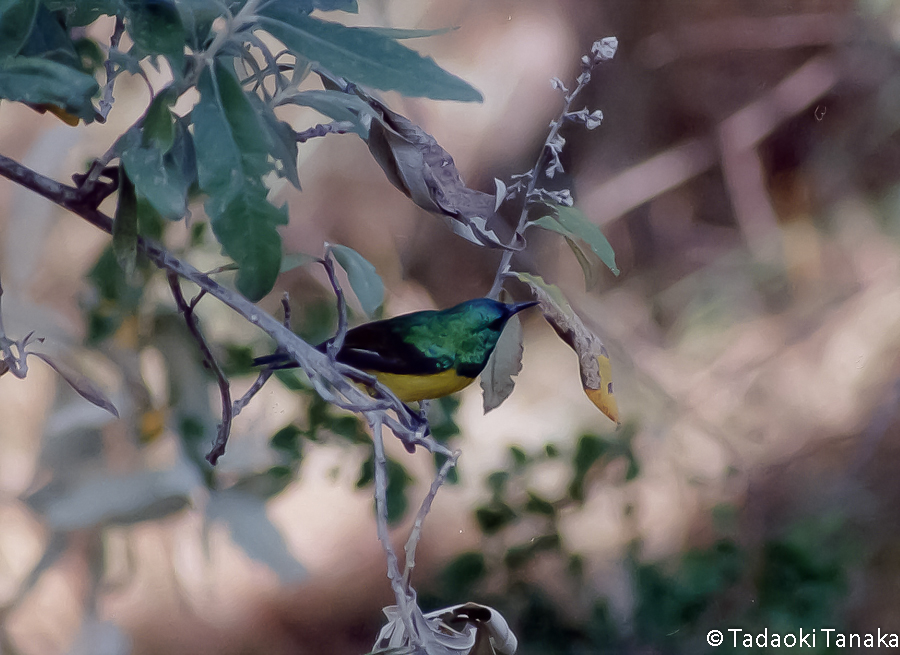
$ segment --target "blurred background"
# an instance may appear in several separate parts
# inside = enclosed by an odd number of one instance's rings
[[[562,159],[577,205],[610,238],[622,274],[597,268],[587,285],[577,260],[557,235],[529,232],[528,249],[513,264],[558,285],[609,348],[622,424],[618,429],[592,406],[579,387],[576,357],[538,316],[525,317],[525,362],[511,399],[485,417],[477,386],[432,408],[436,434],[462,450],[457,480],[440,491],[425,529],[414,583],[427,610],[472,600],[498,608],[518,634],[521,653],[722,652],[705,644],[709,629],[783,632],[828,628],[849,633],[900,632],[900,525],[898,521],[900,449],[900,6],[890,0],[624,0],[360,1],[360,16],[333,16],[350,24],[459,29],[410,44],[483,91],[485,103],[468,105],[385,97],[391,106],[430,132],[453,157],[469,186],[491,192],[494,180],[531,169],[563,100],[549,82],[556,75],[570,87],[593,40],[614,34],[620,42],[617,56],[598,68],[580,101],[605,117],[594,132],[568,126]],[[5,331],[16,339],[31,330],[110,393],[123,416],[117,421],[85,402],[36,359],[25,381],[0,376],[0,653],[90,653],[365,653],[371,648],[391,596],[371,508],[370,447],[358,424],[285,380],[271,382],[237,418],[227,453],[214,473],[201,462],[218,418],[217,393],[158,275],[134,286],[116,275],[104,234],[8,182],[0,182],[0,267]],[[333,135],[301,145],[301,193],[281,189],[292,219],[283,232],[287,252],[321,253],[323,240],[353,247],[375,265],[387,286],[386,315],[453,304],[488,293],[500,256],[456,237],[391,186],[358,137]],[[148,98],[143,81],[122,77],[109,123],[71,128],[19,105],[0,105],[0,152],[64,182],[102,152],[142,113]],[[277,314],[282,290],[291,292],[295,328],[311,340],[327,337],[334,324],[333,298],[323,275],[312,269],[287,272],[262,307]],[[205,300],[197,311],[240,390],[250,385],[249,352],[262,355],[272,345],[225,309]],[[435,466],[392,443],[397,544],[401,544]],[[218,266],[222,256],[193,230],[174,227],[166,242],[201,267]]]

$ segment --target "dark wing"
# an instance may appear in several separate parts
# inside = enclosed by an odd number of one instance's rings
[[[359,369],[405,375],[428,375],[442,372],[453,366],[453,361],[446,358],[430,357],[414,346],[403,340],[404,326],[393,321],[377,321],[359,326],[348,331],[343,345],[337,356],[337,360]],[[325,352],[327,342],[316,347]]]

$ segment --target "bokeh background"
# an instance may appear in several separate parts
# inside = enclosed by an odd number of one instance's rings
[[[461,451],[459,482],[442,490],[426,525],[415,583],[431,609],[474,599],[497,607],[511,623],[523,653],[711,652],[704,639],[708,629],[783,632],[832,627],[847,633],[900,632],[899,407],[900,395],[900,5],[888,0],[615,0],[362,2],[351,24],[460,29],[413,44],[484,93],[483,105],[386,98],[392,106],[431,133],[453,156],[468,185],[482,190],[531,168],[562,101],[549,78],[572,84],[581,57],[599,37],[616,35],[620,45],[615,61],[600,67],[581,100],[606,116],[599,130],[566,129],[565,177],[582,211],[602,228],[615,248],[620,276],[598,268],[589,284],[565,243],[552,234],[533,234],[517,265],[559,285],[609,349],[623,425],[617,430],[582,394],[574,355],[537,315],[525,319],[525,362],[512,398],[485,417],[477,387],[440,406],[446,434]],[[371,487],[356,488],[369,451],[333,416],[296,459],[288,477],[273,486],[271,434],[290,424],[309,426],[311,400],[272,382],[240,416],[213,487],[235,494],[209,495],[210,474],[192,463],[176,404],[192,403],[215,427],[216,390],[200,368],[159,279],[147,282],[142,309],[99,340],[97,262],[108,237],[8,182],[0,182],[0,244],[4,326],[13,338],[35,329],[47,346],[99,381],[123,410],[116,422],[76,396],[37,361],[25,381],[0,377],[0,653],[364,653],[370,649],[391,596],[371,511]],[[350,245],[375,264],[388,289],[387,315],[449,305],[487,293],[500,257],[454,236],[390,185],[358,137],[343,134],[301,146],[302,193],[276,189],[290,205],[291,223],[283,232],[287,251],[320,254],[324,241]],[[73,129],[21,106],[0,105],[0,152],[63,181],[101,153],[142,113],[148,95],[141,80],[120,78],[110,123]],[[326,280],[315,271],[287,273],[263,306],[276,313],[281,291],[290,291],[297,327],[312,339],[327,335],[334,312]],[[210,304],[200,306],[205,328],[223,352],[272,347],[234,315]],[[434,464],[421,453],[411,457],[394,444],[390,453],[411,475],[404,492],[414,506],[426,490]],[[190,254],[202,269],[222,262],[214,248]],[[170,248],[183,251],[190,235],[175,229],[167,236]],[[253,380],[235,364],[238,388]],[[395,533],[402,544],[410,516]]]

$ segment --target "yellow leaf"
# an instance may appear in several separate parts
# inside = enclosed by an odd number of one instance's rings
[[[30,107],[39,113],[44,113],[49,112],[56,116],[66,124],[74,127],[79,124],[80,118],[68,112],[64,109],[55,105],[47,103],[43,104],[34,104],[26,103]]]
[[[514,273],[518,279],[529,286],[540,304],[544,317],[562,339],[574,350],[578,357],[582,386],[589,399],[609,418],[619,424],[619,416],[611,378],[611,363],[606,349],[600,338],[589,329],[571,307],[560,289],[539,277],[525,273]]]
[[[165,428],[167,419],[167,412],[163,409],[150,409],[141,414],[139,418],[139,435],[141,442],[146,443],[153,441],[161,434]]]

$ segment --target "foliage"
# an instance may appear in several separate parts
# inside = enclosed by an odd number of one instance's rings
[[[839,515],[803,519],[751,548],[740,543],[732,526],[722,525],[712,544],[690,549],[671,561],[647,562],[640,557],[640,541],[634,541],[626,564],[634,603],[627,617],[616,618],[584,567],[584,557],[568,548],[556,527],[560,514],[583,514],[585,498],[601,491],[604,485],[626,486],[640,473],[628,441],[628,424],[624,440],[592,434],[583,435],[570,453],[549,443],[542,449],[531,452],[511,447],[507,467],[486,475],[487,499],[474,510],[474,518],[483,536],[480,549],[461,553],[448,562],[422,595],[424,605],[442,606],[464,597],[499,608],[520,640],[523,654],[615,653],[650,648],[672,653],[741,652],[742,646],[733,649],[729,632],[723,645],[713,649],[705,643],[708,630],[735,627],[755,636],[765,630],[781,634],[825,626],[842,629],[841,609],[852,572],[859,559],[859,542]],[[529,482],[546,462],[564,460],[570,479],[565,494],[546,499],[529,488]],[[561,573],[549,586],[538,571]],[[619,459],[627,464],[611,477],[607,470]],[[530,525],[525,534],[538,535],[517,543],[522,524]],[[820,638],[811,652],[831,652]],[[712,512],[714,516],[731,508],[718,507]],[[552,597],[547,587],[558,590]]]
[[[459,481],[449,440],[458,433],[453,398],[411,410],[380,386],[291,334],[288,301],[282,326],[252,303],[270,294],[280,273],[297,265],[324,264],[336,300],[334,308],[302,330],[328,335],[333,321],[342,340],[351,316],[333,264],[341,266],[364,313],[376,317],[383,313],[384,286],[374,267],[361,254],[345,246],[323,244],[324,258],[283,253],[279,228],[288,222],[287,208],[273,203],[269,194],[280,178],[299,190],[298,145],[313,137],[351,132],[363,139],[389,179],[418,205],[438,215],[461,237],[503,252],[490,296],[497,297],[511,272],[511,255],[525,248],[525,230],[532,225],[562,234],[589,276],[593,256],[617,273],[613,252],[600,231],[572,207],[570,191],[546,191],[539,182],[562,171],[560,127],[569,122],[597,128],[602,114],[570,107],[595,66],[615,55],[616,39],[599,40],[584,60],[573,92],[560,85],[566,101],[533,170],[489,194],[466,187],[447,152],[428,133],[375,98],[374,89],[439,100],[477,101],[481,93],[401,42],[431,32],[351,27],[313,15],[313,11],[356,11],[354,0],[240,0],[233,2],[154,0],[0,0],[0,98],[54,114],[71,126],[106,120],[115,108],[116,79],[123,75],[142,76],[151,94],[143,114],[69,188],[3,159],[1,172],[112,234],[88,276],[93,292],[83,301],[89,345],[99,350],[126,346],[130,356],[112,365],[125,384],[116,401],[128,407],[136,444],[150,444],[168,431],[179,441],[171,467],[124,474],[102,474],[103,434],[111,418],[91,418],[80,430],[87,447],[74,458],[68,451],[72,442],[49,444],[44,464],[55,481],[28,497],[29,506],[47,522],[51,536],[42,560],[15,596],[27,594],[45,568],[58,558],[67,533],[88,529],[99,535],[111,527],[172,516],[190,506],[201,489],[205,527],[222,524],[234,543],[289,582],[303,575],[277,528],[266,516],[264,504],[298,477],[307,449],[329,442],[366,452],[356,479],[357,488],[374,489],[379,535],[388,553],[389,576],[399,590],[400,573],[385,530],[408,514],[412,478],[402,463],[384,456],[380,427],[389,426],[411,452],[421,445],[433,453],[436,475],[407,546],[405,579],[409,578],[422,522],[441,483]],[[270,436],[266,453],[223,474],[210,468],[224,452],[233,419],[272,375],[299,397],[300,415]],[[298,372],[264,370],[242,398],[232,399],[231,377],[252,373],[248,344],[209,342],[202,325],[218,311],[199,304],[207,296],[214,297],[269,333],[303,368]],[[509,548],[503,560],[511,571],[520,569],[538,554],[562,549],[556,523],[559,503],[578,502],[574,496],[551,502],[530,491],[518,505],[502,500],[499,493],[476,511],[485,533],[500,533],[524,514],[544,517],[548,528],[531,542]],[[27,354],[44,359],[85,399],[117,416],[116,405],[91,381],[44,354],[25,349],[35,340],[7,338],[0,323],[0,372],[25,376]],[[509,394],[521,360],[521,332],[515,322],[486,376],[486,406],[497,407]],[[309,106],[332,121],[302,131],[284,120],[284,107]],[[592,349],[593,383],[607,390],[600,408],[617,421],[607,367]],[[509,240],[498,237],[499,206],[521,199],[520,221]],[[152,392],[135,363],[143,355],[158,358],[165,390]],[[191,268],[187,258],[219,249],[228,262],[206,274]],[[192,219],[181,260],[160,245]],[[564,302],[579,339],[603,346]],[[489,608],[462,607],[452,620],[477,623]],[[100,202],[115,192],[116,208],[112,220],[99,211]],[[576,453],[579,489],[593,463]],[[218,421],[207,390],[218,389],[223,410]],[[560,308],[541,301],[548,321],[560,323]],[[398,605],[408,613],[419,608],[398,591]],[[202,201],[206,221],[194,220],[190,210]],[[184,296],[185,281],[201,289],[192,299]],[[473,559],[465,570],[477,579],[480,565]],[[99,40],[103,24],[112,30],[107,41]],[[160,72],[151,84],[148,66]],[[502,616],[491,627],[502,632]],[[317,78],[323,89],[308,89]]]

